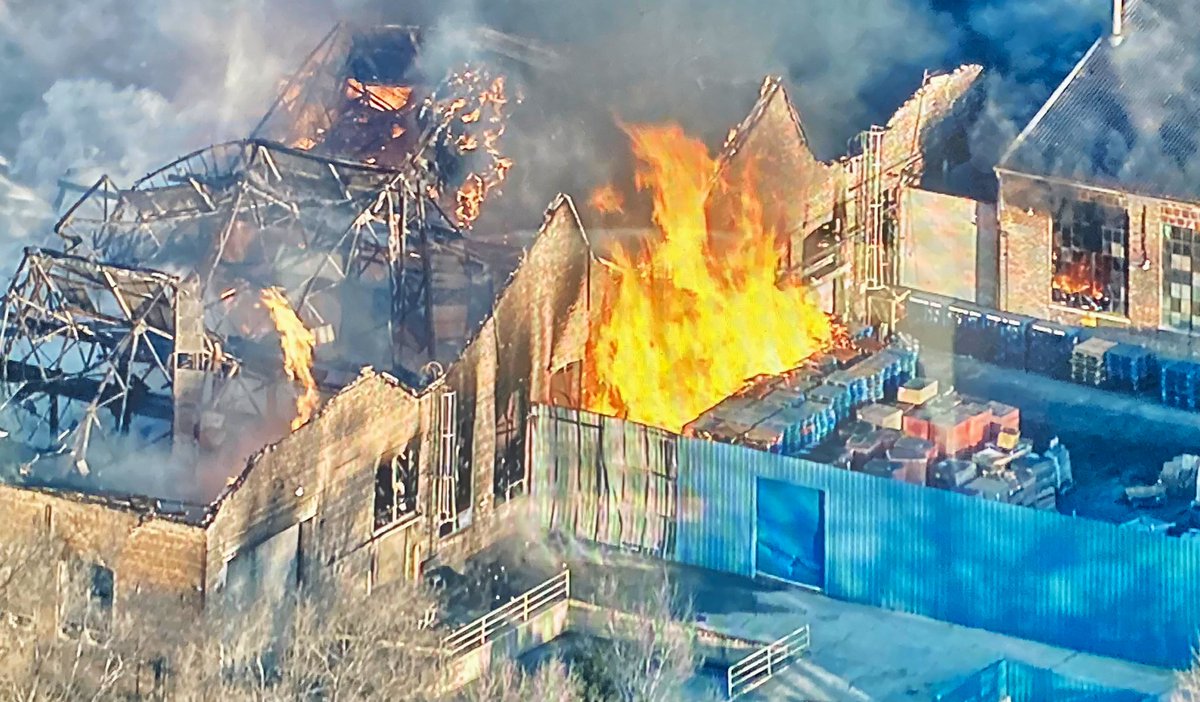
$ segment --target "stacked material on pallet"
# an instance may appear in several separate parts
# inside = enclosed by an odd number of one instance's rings
[[[1005,480],[993,477],[981,476],[970,481],[957,490],[987,500],[999,502],[1009,502],[1012,494],[1012,486]]]
[[[915,377],[901,384],[898,389],[897,398],[899,402],[915,406],[921,406],[933,399],[938,394],[938,380]]]
[[[930,452],[919,446],[908,445],[900,442],[887,451],[886,456],[889,461],[903,466],[903,479],[907,482],[919,485],[925,485],[927,481],[927,473],[930,460]]]
[[[885,451],[883,437],[877,432],[853,435],[847,442],[845,448],[845,463],[850,470],[862,471],[868,461],[882,456]]]
[[[927,484],[931,486],[946,489],[961,487],[980,475],[975,464],[970,461],[955,459],[945,459],[936,463],[930,470],[927,477]]]
[[[1070,362],[1070,370],[1071,380],[1077,383],[1099,387],[1107,384],[1107,367],[1105,355],[1118,344],[1099,338],[1091,338],[1077,344],[1072,351]]]
[[[824,383],[811,390],[808,394],[809,401],[827,406],[832,410],[838,421],[842,421],[848,417],[853,406],[848,388],[831,383]]]
[[[905,435],[927,440],[931,435],[931,428],[933,416],[932,412],[926,408],[919,407],[905,413],[902,418],[902,430]]]
[[[1043,320],[1029,325],[1026,370],[1061,379],[1068,377],[1071,354],[1078,339],[1078,330]]]
[[[887,404],[875,403],[861,407],[858,411],[858,418],[878,428],[901,430],[902,426],[902,412],[900,408]]]
[[[1159,479],[1166,487],[1169,493],[1173,495],[1192,497],[1197,491],[1197,474],[1200,467],[1200,456],[1183,454],[1164,463]]]
[[[996,401],[991,401],[987,403],[992,416],[991,427],[988,440],[995,440],[1003,429],[1008,429],[1019,433],[1020,421],[1020,414],[1019,409]]]
[[[968,417],[968,443],[971,448],[977,448],[989,440],[993,422],[993,417],[991,409],[987,404],[971,401],[967,401],[962,404],[963,413]]]
[[[1028,328],[1034,321],[1029,318],[1002,312],[990,312],[985,315],[986,323],[994,336],[992,362],[1005,367],[1024,369],[1026,362]]]
[[[789,448],[787,452],[791,453],[793,447],[797,452],[813,447],[825,440],[835,430],[837,423],[837,418],[833,409],[827,405],[817,402],[810,401],[803,404],[795,412],[798,422],[790,428],[787,434],[786,443]]]
[[[1105,355],[1105,363],[1109,382],[1114,388],[1140,393],[1153,387],[1157,366],[1154,354],[1144,347],[1125,343],[1116,345]]]
[[[881,458],[876,458],[869,461],[864,465],[863,472],[867,474],[900,481],[904,481],[907,475],[905,466],[900,463]]]
[[[737,443],[742,436],[770,414],[770,410],[766,408],[756,399],[742,395],[733,395],[723,400],[684,427],[683,435],[732,443]]]
[[[1178,360],[1164,360],[1161,364],[1160,385],[1162,402],[1168,406],[1192,410],[1200,409],[1200,365],[1190,361]]]
[[[940,453],[949,456],[953,456],[970,448],[970,429],[971,417],[960,406],[936,414],[932,417],[930,427],[930,440],[936,444]]]
[[[1058,486],[1057,481],[1057,467],[1055,462],[1035,454],[1031,454],[1015,460],[1011,465],[1011,469],[1006,472],[1006,477],[1019,486],[1019,490],[1014,494],[1014,503],[1052,511],[1056,507]]]
[[[985,313],[983,309],[967,303],[957,301],[948,307],[953,319],[954,327],[953,336],[954,352],[960,355],[970,356],[982,360],[990,361],[993,353],[989,331],[986,325]]]

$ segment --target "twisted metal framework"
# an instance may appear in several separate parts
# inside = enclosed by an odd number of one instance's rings
[[[463,310],[462,297],[493,297],[486,264],[465,251],[463,236],[443,207],[463,177],[468,120],[443,108],[449,102],[463,109],[455,73],[435,85],[420,75],[415,30],[392,27],[357,33],[340,26],[322,43],[289,84],[250,139],[211,146],[179,158],[123,190],[101,177],[62,217],[55,228],[68,253],[30,250],[4,304],[1,426],[44,454],[71,454],[83,472],[111,442],[95,440],[100,433],[120,434],[149,445],[173,435],[177,445],[195,445],[203,422],[272,416],[272,395],[282,377],[278,341],[258,302],[260,289],[280,287],[318,340],[316,378],[331,389],[368,364],[395,370],[416,383],[428,361],[451,362],[461,348],[443,338],[468,339],[477,320]],[[449,281],[458,300],[434,293],[435,280]]]
[[[189,319],[189,309],[198,305],[194,285],[163,273],[95,263],[79,257],[29,248],[4,300],[1,379],[8,390],[1,422],[4,430],[39,451],[54,454],[69,453],[80,471],[87,474],[90,461],[114,447],[92,439],[107,431],[132,436],[135,445],[151,445],[165,440],[180,429],[185,416],[197,417],[204,400],[201,392],[205,381],[212,380],[220,394],[239,371],[240,361],[224,352],[219,340]],[[100,463],[113,457],[101,455]]]

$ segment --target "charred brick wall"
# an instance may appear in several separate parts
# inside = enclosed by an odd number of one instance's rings
[[[31,617],[39,632],[49,636],[59,627],[58,614],[65,593],[59,592],[60,569],[71,563],[108,567],[113,575],[112,616],[138,627],[151,627],[162,631],[164,646],[174,641],[173,635],[191,630],[203,606],[205,532],[201,527],[178,522],[84,496],[0,485],[0,523],[3,533],[0,549],[17,548],[16,544],[42,543],[49,552],[27,564],[12,590],[22,595],[23,604],[7,603],[14,615]]]
[[[523,399],[517,405],[548,401],[552,358],[582,356],[583,346],[569,331],[573,315],[588,315],[586,296],[591,265],[590,251],[571,202],[561,197],[548,212],[544,226],[488,318],[446,374],[418,396],[386,376],[369,371],[327,403],[310,422],[253,458],[240,480],[221,501],[209,527],[208,586],[218,585],[222,568],[238,554],[301,522],[309,525],[301,539],[303,577],[319,579],[333,572],[363,584],[412,573],[412,559],[458,563],[503,535],[507,526],[498,516],[495,483],[498,420],[515,394]],[[375,483],[379,458],[415,442],[419,445],[418,515],[397,527],[377,531],[374,517]],[[440,532],[436,505],[439,441],[439,411],[444,393],[453,391],[455,398],[462,457],[467,469],[458,494],[460,509],[470,506],[471,519],[447,535]],[[516,417],[522,428],[515,435],[523,439],[527,411]]]

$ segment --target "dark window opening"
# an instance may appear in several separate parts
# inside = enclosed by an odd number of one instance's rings
[[[98,565],[91,565],[91,581],[89,591],[90,602],[93,607],[102,610],[111,609],[113,603],[114,585],[114,574],[112,570],[106,567]]]
[[[1192,229],[1167,225],[1165,233],[1166,237],[1163,253],[1163,280],[1162,325],[1169,328],[1190,333],[1200,331],[1200,236]]]
[[[416,513],[417,509],[418,453],[418,440],[414,438],[403,450],[384,454],[377,463],[374,517],[374,529],[380,529]]]
[[[1127,212],[1123,208],[1108,207],[1093,203],[1070,202],[1061,207],[1053,223],[1053,275],[1051,297],[1055,303],[1090,312],[1105,312],[1126,315],[1128,308],[1128,259],[1129,221]]]
[[[525,492],[525,463],[524,458],[528,409],[523,388],[519,388],[509,396],[504,411],[497,417],[494,477],[494,499],[498,504]]]

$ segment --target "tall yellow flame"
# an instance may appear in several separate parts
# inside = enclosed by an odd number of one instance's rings
[[[268,311],[279,334],[284,360],[284,370],[289,380],[300,385],[303,392],[297,397],[297,415],[290,424],[293,431],[307,422],[318,405],[320,398],[312,371],[315,337],[291,307],[282,290],[278,288],[269,288],[262,291],[261,298]]]
[[[716,164],[703,143],[690,137],[677,125],[634,125],[625,127],[638,163],[634,185],[653,194],[653,220],[661,236],[639,253],[619,248],[612,258],[616,284],[608,291],[590,337],[584,399],[589,409],[676,431],[717,402],[742,388],[747,380],[758,375],[784,372],[831,343],[831,321],[820,309],[809,292],[798,284],[777,282],[780,259],[775,233],[765,226],[762,208],[748,175],[734,206],[732,232],[712,232],[704,206]]]

